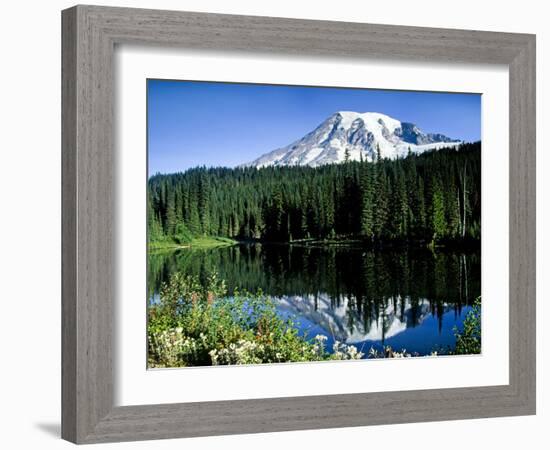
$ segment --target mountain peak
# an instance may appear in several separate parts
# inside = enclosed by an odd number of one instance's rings
[[[400,121],[385,114],[373,112],[337,111],[330,116],[317,127],[300,139],[286,146],[272,151],[245,165],[258,167],[296,165],[317,166],[334,163],[340,163],[348,160],[375,160],[378,147],[382,157],[393,159],[406,155],[410,149],[414,154],[429,150],[458,145],[462,141],[454,140],[440,133],[424,133],[414,124]]]

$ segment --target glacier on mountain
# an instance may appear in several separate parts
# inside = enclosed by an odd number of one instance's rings
[[[259,157],[245,166],[265,167],[272,166],[310,166],[315,167],[327,164],[340,163],[347,160],[354,161],[364,160],[371,161],[376,160],[378,148],[382,158],[394,159],[406,156],[408,152],[419,153],[429,150],[458,146],[462,141],[452,139],[440,133],[424,133],[414,124],[400,121],[384,114],[373,112],[360,113],[349,111],[340,111],[332,115],[312,131],[300,139],[287,146],[276,149]]]

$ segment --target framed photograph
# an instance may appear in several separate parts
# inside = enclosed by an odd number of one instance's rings
[[[535,39],[533,35],[86,6],[63,10],[63,305],[62,436],[71,442],[86,443],[247,433],[535,414]]]

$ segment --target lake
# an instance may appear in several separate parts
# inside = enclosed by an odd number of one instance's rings
[[[380,250],[374,251],[355,246],[311,246],[280,244],[239,244],[234,246],[205,249],[180,249],[149,254],[148,266],[148,297],[151,302],[157,297],[162,283],[167,281],[172,273],[179,271],[205,279],[209,273],[216,272],[226,281],[229,294],[236,288],[255,292],[259,289],[276,300],[278,313],[283,317],[292,316],[298,319],[301,334],[313,337],[318,334],[327,335],[329,351],[335,340],[354,345],[366,354],[372,346],[380,351],[385,346],[423,355],[455,345],[453,327],[460,327],[474,301],[481,293],[481,268],[479,251],[457,252],[423,249]]]

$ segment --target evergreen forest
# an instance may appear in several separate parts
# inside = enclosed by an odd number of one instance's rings
[[[477,241],[481,235],[481,142],[463,144],[457,148],[449,148],[417,154],[409,153],[406,157],[393,160],[377,158],[373,162],[351,161],[318,167],[294,166],[257,168],[251,167],[217,168],[197,167],[179,173],[154,175],[148,179],[148,236],[150,244],[160,243],[182,245],[197,237],[217,237],[243,241],[275,242],[360,240],[375,245],[390,242],[411,242],[434,243]]]

